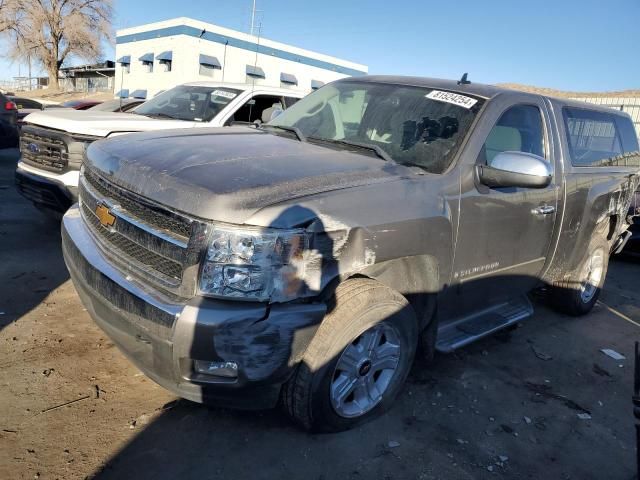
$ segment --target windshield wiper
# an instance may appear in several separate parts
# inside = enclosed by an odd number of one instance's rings
[[[154,113],[150,114],[141,114],[151,118],[163,118],[177,120],[182,120],[178,118],[167,114],[165,113]]]
[[[307,139],[305,135],[296,127],[275,125],[264,124],[259,127],[263,129],[267,127],[281,130],[294,133],[299,141],[302,142],[307,142]]]
[[[356,147],[362,149],[369,150],[373,152],[380,158],[386,161],[390,162],[394,162],[387,152],[377,145],[346,140],[332,139],[323,138],[315,137],[310,137],[314,140],[318,140],[319,141]]]

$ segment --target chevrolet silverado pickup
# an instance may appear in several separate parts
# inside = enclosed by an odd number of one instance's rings
[[[308,430],[337,431],[351,428],[394,405],[417,352],[430,360],[436,351],[449,352],[520,322],[534,312],[527,293],[540,288],[554,306],[570,315],[586,315],[594,306],[605,278],[609,255],[622,249],[628,237],[628,210],[640,178],[640,156],[636,134],[628,114],[606,108],[472,83],[408,77],[371,76],[336,81],[307,96],[272,121],[257,128],[244,127],[137,134],[96,142],[88,148],[79,186],[79,202],[65,214],[62,225],[63,252],[73,283],[92,318],[139,368],[159,384],[187,399],[242,408],[268,408],[281,403],[296,421]]]
[[[92,141],[134,132],[171,129],[226,126],[235,123],[251,123],[257,120],[268,120],[276,105],[283,109],[294,103],[306,93],[300,91],[247,84],[238,84],[207,82],[198,82],[177,86],[158,95],[129,113],[94,110],[78,111],[71,109],[60,109],[33,113],[27,116],[20,135],[21,158],[17,166],[15,177],[19,192],[36,206],[47,212],[53,211],[55,216],[65,212],[77,199],[78,176],[85,150]]]

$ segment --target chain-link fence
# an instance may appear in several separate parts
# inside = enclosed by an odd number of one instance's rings
[[[84,92],[89,93],[113,91],[113,77],[97,76],[92,77],[74,77],[62,78],[59,80],[60,88],[66,91]]]

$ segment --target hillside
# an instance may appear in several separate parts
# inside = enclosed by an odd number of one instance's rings
[[[501,83],[496,85],[505,88],[556,97],[569,97],[573,98],[580,97],[640,97],[640,89],[635,89],[613,92],[575,92],[563,91],[550,88],[538,87],[514,83]]]

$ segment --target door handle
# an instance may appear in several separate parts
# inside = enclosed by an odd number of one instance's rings
[[[539,215],[547,215],[551,214],[555,212],[555,206],[543,205],[532,210],[532,214]]]

